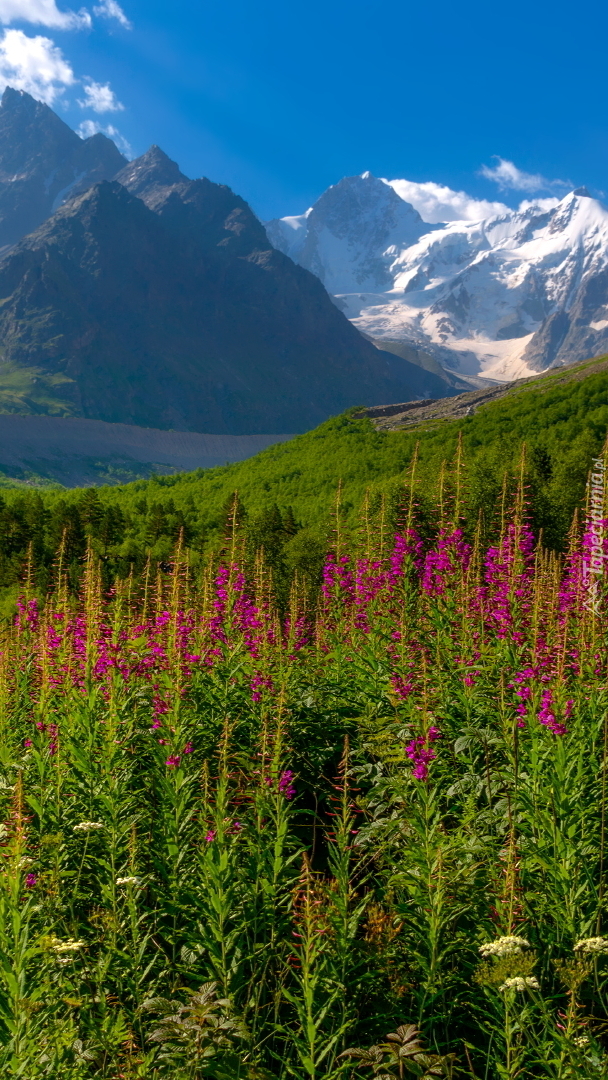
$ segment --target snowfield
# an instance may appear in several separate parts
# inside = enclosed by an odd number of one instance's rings
[[[377,340],[407,342],[427,350],[446,367],[460,374],[504,381],[531,376],[551,366],[608,352],[608,210],[583,188],[558,199],[542,199],[513,210],[499,203],[481,203],[453,191],[451,203],[440,185],[380,180],[367,172],[332,185],[305,214],[271,221],[266,226],[272,243],[321,279],[337,304],[361,331]],[[471,213],[491,211],[490,215],[479,220],[425,221],[416,207],[402,196],[407,192],[430,218],[441,210]]]

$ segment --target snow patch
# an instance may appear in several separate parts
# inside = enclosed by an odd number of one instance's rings
[[[56,212],[66,199],[69,193],[86,175],[86,170],[75,176],[72,182],[58,192],[53,202],[51,210],[52,213]]]

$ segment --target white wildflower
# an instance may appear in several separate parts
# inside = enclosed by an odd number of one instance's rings
[[[30,857],[24,856],[19,860],[18,867],[20,869],[24,869],[34,864],[34,859]]]
[[[529,942],[525,939],[521,937],[511,936],[505,936],[480,946],[479,950],[483,958],[486,959],[492,956],[497,957],[504,957],[521,953],[522,949],[529,947]]]
[[[104,827],[103,823],[99,822],[85,821],[79,823],[74,826],[73,831],[76,832],[88,832],[100,829]]]
[[[601,937],[593,937],[579,940],[574,946],[574,951],[584,953],[598,953],[608,950],[608,939]]]
[[[116,880],[116,886],[127,885],[136,885],[140,884],[141,880],[138,876],[126,876],[124,877],[118,877]]]
[[[589,1044],[589,1037],[585,1035],[574,1038],[574,1044],[578,1047],[583,1047]]]
[[[523,991],[528,988],[535,989],[540,989],[539,984],[536,978],[532,976],[525,977],[519,976],[506,979],[504,983],[499,987],[499,991],[502,992],[509,990]]]
[[[68,939],[64,942],[59,942],[51,946],[53,952],[57,954],[76,951],[85,946],[85,942],[81,940]]]

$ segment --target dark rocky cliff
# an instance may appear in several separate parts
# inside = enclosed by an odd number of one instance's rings
[[[79,193],[98,181],[110,178],[125,165],[125,159],[112,140],[100,133],[83,140],[46,105],[37,101],[27,93],[7,87],[0,103],[0,250],[5,249],[36,228],[68,197]]]

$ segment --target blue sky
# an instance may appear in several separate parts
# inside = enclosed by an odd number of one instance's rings
[[[376,5],[360,0],[235,0],[213,3],[172,0],[85,0],[85,6],[65,0],[0,0],[0,78],[46,99],[72,127],[111,129],[138,154],[156,141],[191,176],[206,175],[242,193],[262,218],[300,213],[332,182],[367,169],[379,176],[445,185],[481,199],[516,205],[522,198],[558,196],[583,183],[595,194],[608,193],[608,118],[605,69],[608,9],[594,2],[578,9],[561,3],[516,0],[509,5],[438,0],[425,4],[388,0]]]

